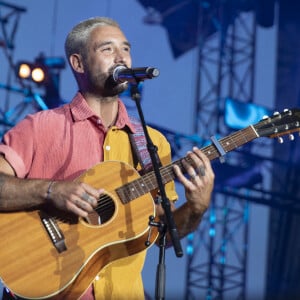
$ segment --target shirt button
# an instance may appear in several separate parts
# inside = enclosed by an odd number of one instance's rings
[[[111,148],[108,144],[105,148],[108,152]]]

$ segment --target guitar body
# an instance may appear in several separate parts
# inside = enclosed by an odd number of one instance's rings
[[[152,196],[148,193],[124,204],[120,199],[115,189],[141,176],[130,166],[124,163],[115,161],[101,163],[85,172],[78,180],[87,183],[96,188],[104,188],[106,196],[110,203],[113,208],[105,222],[100,225],[88,222],[80,217],[76,222],[56,222],[64,237],[65,250],[59,253],[42,223],[39,211],[0,213],[0,234],[1,238],[0,257],[1,264],[0,271],[0,276],[4,284],[17,296],[30,299],[76,299],[81,296],[102,268],[112,261],[135,254],[147,248],[146,243],[149,231],[149,215],[155,215],[155,207]],[[157,231],[153,228],[151,235],[150,243],[154,242],[157,236]]]

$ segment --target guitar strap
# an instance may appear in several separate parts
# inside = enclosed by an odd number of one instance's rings
[[[138,163],[140,163],[142,168],[141,172],[139,173],[144,174],[152,170],[152,163],[150,155],[147,148],[147,144],[146,139],[144,133],[143,127],[140,121],[136,118],[132,116],[129,116],[131,122],[134,126],[135,130],[135,133],[129,133],[129,138],[131,143],[134,160],[134,167],[136,168]]]

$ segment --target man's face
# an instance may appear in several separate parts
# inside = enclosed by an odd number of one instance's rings
[[[100,96],[115,96],[122,92],[127,88],[127,84],[116,84],[112,79],[112,73],[116,66],[120,65],[124,65],[128,67],[131,67],[130,45],[122,32],[119,28],[111,26],[97,26],[92,32],[87,44],[87,56],[84,60],[84,72],[88,87],[91,91],[102,94]]]

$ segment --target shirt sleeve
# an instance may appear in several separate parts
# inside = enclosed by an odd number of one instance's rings
[[[33,158],[34,133],[32,121],[30,117],[26,117],[25,119],[20,122],[14,127],[5,133],[5,134],[0,145],[0,152],[15,171],[17,177],[24,178],[28,172],[29,168]]]

